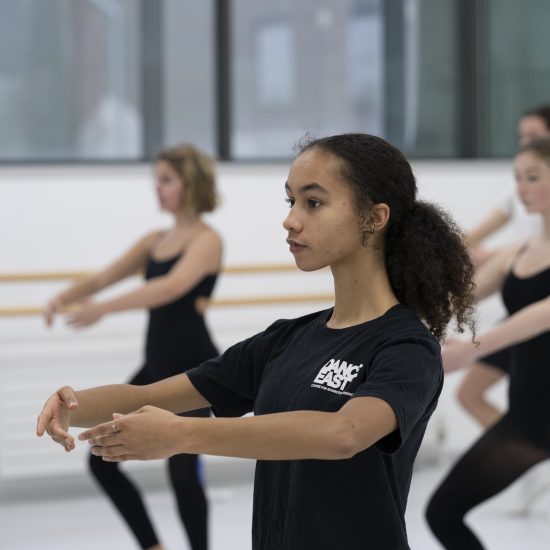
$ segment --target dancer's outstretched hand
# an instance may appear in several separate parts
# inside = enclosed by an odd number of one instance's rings
[[[129,460],[149,460],[167,458],[183,451],[177,447],[177,442],[182,440],[183,432],[185,428],[185,419],[163,409],[151,406],[145,406],[134,412],[126,415],[113,414],[113,421],[98,425],[79,434],[79,439],[88,441],[92,448],[92,454],[102,456],[105,461],[118,462]]]
[[[36,433],[40,438],[46,431],[53,440],[63,446],[68,453],[75,448],[74,438],[68,432],[71,411],[77,408],[78,404],[76,398],[73,388],[66,386],[60,389],[49,398],[45,404],[38,418],[36,430]]]

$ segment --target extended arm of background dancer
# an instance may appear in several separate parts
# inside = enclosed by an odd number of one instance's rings
[[[373,397],[358,397],[350,400],[337,412],[300,411],[232,418],[194,418],[178,416],[172,413],[204,407],[210,405],[194,387],[186,375],[182,374],[147,386],[111,385],[75,392],[71,387],[64,387],[49,398],[38,419],[37,435],[41,436],[46,432],[67,451],[74,449],[75,441],[68,431],[69,426],[91,426],[102,423],[80,434],[79,439],[88,441],[94,446],[92,452],[109,461],[144,460],[165,458],[180,453],[206,454],[268,460],[305,459],[348,459],[397,429],[397,420],[392,408],[383,400]]]
[[[446,341],[442,349],[442,353],[444,369],[448,373],[470,365],[480,358],[516,343],[529,339],[550,328],[550,300],[543,300],[527,307],[480,335],[476,336],[477,346],[470,341],[451,338]],[[500,291],[514,258],[517,256],[522,244],[515,244],[500,251],[478,270],[476,277],[476,298],[478,302]]]
[[[104,315],[125,310],[157,307],[173,301],[186,293],[196,285],[202,278],[216,269],[211,258],[219,258],[221,244],[215,233],[205,232],[194,240],[189,246],[185,254],[174,266],[167,275],[157,277],[138,288],[115,298],[99,302],[84,302],[76,311],[66,314],[66,323],[75,328],[81,328],[98,322]],[[47,323],[51,324],[54,314],[63,310],[68,305],[84,297],[90,296],[145,267],[152,240],[157,234],[151,234],[140,241],[118,260],[101,272],[75,284],[52,300],[46,308],[44,313]]]
[[[466,242],[469,247],[476,247],[481,245],[482,241],[494,233],[508,223],[511,217],[510,213],[502,208],[496,208],[487,215],[482,221],[469,231],[466,233]]]
[[[47,326],[51,325],[56,314],[65,312],[67,307],[84,299],[144,269],[151,244],[158,233],[154,232],[146,235],[137,242],[119,258],[103,270],[77,281],[51,299],[45,307],[43,313]]]
[[[472,261],[477,270],[480,268],[496,254],[496,250],[486,248],[484,244],[484,240],[503,227],[509,222],[512,216],[512,210],[507,204],[497,208],[492,211],[479,223],[476,226],[466,233],[465,242],[468,247]]]
[[[510,346],[533,338],[542,333],[550,330],[550,297],[532,304],[516,313],[494,327],[477,336],[478,346],[476,346],[469,341],[454,339],[447,341],[442,350],[443,361],[445,372],[450,372],[469,365],[482,357]]]

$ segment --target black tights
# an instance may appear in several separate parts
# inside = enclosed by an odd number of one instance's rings
[[[511,484],[530,468],[549,457],[548,452],[534,444],[521,435],[509,415],[505,415],[502,419],[487,431],[459,460],[432,496],[428,505],[426,515],[430,528],[446,550],[483,550],[483,545],[465,523],[464,518],[471,509],[499,493]]]
[[[143,550],[160,543],[154,529],[145,507],[139,491],[126,475],[121,470],[118,463],[108,462],[103,461],[101,457],[90,455],[89,463],[92,474],[109,497],[130,528]],[[171,457],[168,462],[171,483],[177,500],[179,514],[187,532],[190,545],[193,550],[207,550],[207,503],[197,470],[198,464],[196,455],[186,455],[182,454]]]
[[[208,506],[198,470],[199,465],[197,455],[181,454],[168,458],[168,466],[171,484],[176,497],[179,514],[186,531],[192,550],[207,550],[207,526]],[[90,455],[89,462],[91,473],[119,511],[143,550],[160,543],[156,534],[139,491],[129,478],[122,471],[117,463],[103,461],[101,457]],[[141,369],[129,383],[136,385],[142,385],[152,382],[145,369]],[[209,408],[187,413],[183,416],[209,416]]]

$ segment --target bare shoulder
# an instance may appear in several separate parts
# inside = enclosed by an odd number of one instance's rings
[[[182,260],[182,268],[188,269],[188,262],[192,262],[196,267],[200,265],[204,269],[206,273],[211,273],[218,272],[222,263],[223,247],[222,239],[217,231],[207,224],[201,223],[200,227],[197,228],[186,247],[186,252]]]
[[[164,229],[156,229],[150,231],[143,235],[139,242],[143,245],[144,248],[150,251],[154,244],[159,241],[166,232]]]
[[[223,243],[222,239],[219,233],[213,228],[209,224],[203,223],[198,231],[194,240],[198,242],[202,245],[208,245],[214,247],[221,248]]]
[[[175,278],[179,280],[178,286],[192,282],[191,288],[200,281],[201,278],[209,274],[214,274],[219,272],[222,264],[222,251],[219,239],[216,235],[204,232],[203,234],[195,236],[186,248],[184,252],[169,273]]]

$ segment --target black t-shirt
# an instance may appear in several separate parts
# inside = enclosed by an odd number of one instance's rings
[[[223,355],[189,371],[188,376],[195,387],[212,405],[217,416],[239,416],[251,411],[257,415],[297,410],[338,411],[349,399],[366,396],[377,397],[390,404],[397,418],[398,430],[348,460],[310,460],[258,461],[255,476],[253,526],[253,549],[258,550],[395,550],[408,549],[404,515],[414,461],[429,418],[436,406],[443,380],[439,345],[415,314],[399,304],[380,317],[365,323],[342,329],[330,329],[325,326],[333,310],[320,311],[297,319],[277,321],[263,332],[231,347]]]

